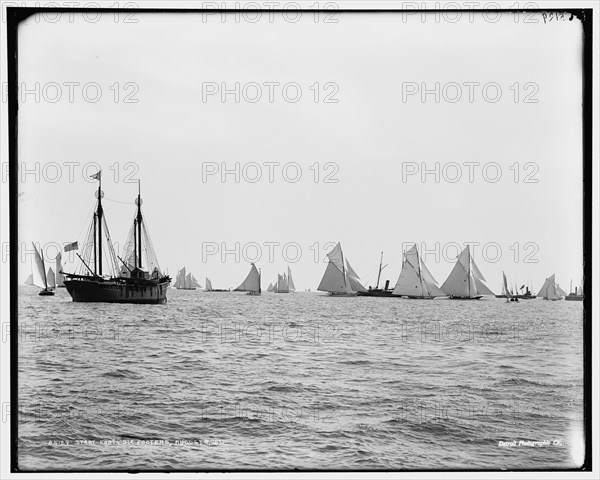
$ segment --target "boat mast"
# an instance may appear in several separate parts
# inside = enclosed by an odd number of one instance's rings
[[[140,182],[138,179],[138,193],[137,204],[138,208],[137,217],[138,239],[138,246],[139,264],[139,268],[142,269],[142,238],[141,231],[142,225],[141,202],[141,191]]]
[[[137,221],[134,217],[133,239],[134,237],[134,249],[133,253],[134,259],[134,268],[137,269],[138,262],[137,257]]]
[[[418,272],[421,289],[422,297],[424,297],[423,282],[422,274],[421,270],[420,259],[417,249],[417,256],[418,268]]]
[[[40,254],[42,261],[42,269],[44,273],[44,278],[45,288],[47,291],[48,287],[47,282],[47,277],[43,255],[43,250],[44,249],[40,248]]]
[[[102,276],[102,222],[103,210],[101,200],[102,196],[101,183],[101,171],[99,171],[98,174],[99,185],[98,190],[98,205],[97,209],[98,235],[98,271],[100,276]]]
[[[377,283],[376,288],[377,290],[379,285],[381,272],[382,270],[382,266],[383,252],[381,252],[380,264],[379,269]]]
[[[469,297],[471,297],[471,281],[470,283],[471,277],[471,258],[469,245],[468,247],[467,245],[469,258],[468,261],[468,279],[469,293]]]
[[[98,213],[94,212],[93,219],[93,243],[94,265],[94,276],[98,275],[97,274],[97,248],[96,241],[97,231],[96,226],[97,218],[97,214]]]
[[[259,269],[259,285],[258,292],[261,293],[261,269]]]
[[[340,254],[342,258],[342,269],[344,280],[344,286],[347,291],[346,271],[345,270],[345,263],[343,255],[343,252],[340,244]]]

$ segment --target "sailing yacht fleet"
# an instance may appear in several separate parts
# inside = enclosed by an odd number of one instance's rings
[[[63,272],[61,252],[55,258],[55,271],[50,267],[46,268],[42,252],[34,245],[34,264],[25,284],[41,287],[40,296],[52,296],[56,287],[65,287],[75,302],[164,303],[171,278],[162,273],[152,246],[141,209],[142,202],[139,185],[136,201],[136,210],[126,244],[124,259],[116,255],[106,223],[102,202],[101,171],[90,177],[99,181],[96,204],[86,243],[81,255],[77,253],[81,263],[80,270],[76,273]],[[404,252],[401,271],[393,290],[387,280],[384,288],[378,288],[383,268],[383,251],[381,255],[376,288],[365,288],[358,274],[344,256],[341,244],[337,243],[327,255],[327,265],[317,290],[336,297],[366,296],[429,300],[442,297],[460,300],[477,300],[494,294],[486,284],[486,280],[474,260],[470,246],[466,246],[460,253],[448,277],[440,287],[420,256],[416,244]],[[583,291],[581,285],[568,295],[557,283],[554,274],[547,278],[537,295],[545,300],[583,300]],[[245,280],[233,291],[257,296],[261,295],[261,270],[252,262]],[[277,275],[276,283],[270,283],[266,292],[275,293],[294,293],[296,289],[289,265],[286,271]],[[180,290],[193,290],[203,288],[191,272],[187,272],[185,265],[177,273],[173,287]],[[502,294],[494,296],[510,301],[536,298],[527,287],[526,293],[519,294],[516,284],[514,290],[509,288],[506,276],[503,271]],[[208,276],[205,281],[205,292],[229,292],[229,289],[214,289]],[[103,271],[103,254],[107,254],[112,269],[108,275]],[[65,247],[65,252],[78,248],[78,241]]]

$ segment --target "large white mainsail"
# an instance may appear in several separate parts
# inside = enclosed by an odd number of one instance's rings
[[[33,274],[34,285],[41,287],[48,288],[47,282],[46,273],[43,259],[36,247],[33,243],[34,253],[34,259],[35,267]]]
[[[290,268],[288,265],[288,290],[291,292],[295,292],[296,290],[296,288],[292,277],[292,273]]]
[[[55,274],[52,268],[50,266],[49,268],[46,275],[47,283],[47,287],[50,289],[55,289],[56,287],[56,279]]]
[[[209,278],[207,276],[205,279],[205,290],[208,291],[212,291],[213,289],[212,284]]]
[[[352,294],[353,291],[349,282],[349,279],[345,271],[343,255],[340,243],[339,243],[327,254],[329,261],[323,277],[317,289],[317,290],[329,292],[333,294]]]
[[[483,283],[485,279],[479,270],[471,256],[469,244],[457,258],[457,262],[454,267],[449,276],[441,287],[441,290],[451,297],[460,298],[478,298],[483,295],[493,295],[493,292]]]
[[[251,268],[251,269],[248,275],[244,281],[240,286],[235,289],[235,291],[256,292],[256,293],[260,292],[260,274],[257,269],[253,262]]]
[[[404,259],[401,272],[395,287],[392,293],[394,295],[406,296],[414,298],[429,298],[447,295],[437,286],[437,282],[427,268],[419,256],[416,244],[404,254]]]
[[[64,285],[64,276],[62,273],[62,257],[61,252],[59,252],[55,260],[56,264],[56,283],[57,287],[63,287]]]

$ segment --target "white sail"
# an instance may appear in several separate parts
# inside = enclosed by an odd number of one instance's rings
[[[437,281],[430,272],[421,258],[419,257],[421,272],[421,276],[422,280],[425,285],[428,292],[429,296],[438,297],[446,296],[446,292],[445,294],[438,285]]]
[[[478,296],[479,295],[494,295],[494,292],[478,278],[476,276],[474,279],[477,289]]]
[[[503,294],[506,296],[507,300],[508,301],[510,297],[509,290],[507,284],[507,279],[505,274],[503,271],[503,285],[502,290],[503,288]]]
[[[49,268],[46,275],[47,281],[47,285],[49,289],[55,289],[56,287],[56,279],[55,274],[52,268],[50,266]]]
[[[546,278],[544,283],[537,295],[547,300],[559,300],[565,295],[563,291],[556,284],[554,273],[551,277]]]
[[[418,254],[415,245],[405,253],[402,269],[392,294],[394,295],[415,296],[427,296],[429,295],[426,287],[420,275],[420,270]]]
[[[27,278],[24,284],[29,286],[34,285],[33,276],[31,273]]]
[[[350,265],[348,259],[346,259],[347,274],[348,282],[350,286],[354,292],[366,292],[367,290],[361,283],[359,280],[360,277],[358,275]]]
[[[557,283],[556,285],[556,292],[557,292],[559,296],[563,297],[567,296],[567,294]]]
[[[244,281],[240,286],[235,289],[235,291],[260,292],[260,275],[255,265],[252,263],[251,269],[248,275]]]
[[[56,284],[59,288],[60,287],[64,286],[64,275],[60,272],[62,272],[62,257],[61,252],[59,252],[56,258]]]
[[[34,271],[34,285],[47,288],[47,282],[46,275],[43,258],[38,251],[34,243],[33,245],[34,249],[34,262],[36,267]]]
[[[173,286],[175,288],[179,289],[181,287],[180,282],[180,274],[181,270],[179,270],[176,276],[176,280]]]
[[[270,283],[267,289],[267,292],[272,292],[274,291],[274,287],[272,283]]]
[[[287,275],[284,271],[283,278],[283,284],[284,290],[289,292],[289,284],[287,276]]]
[[[441,290],[446,294],[459,297],[471,297],[477,295],[477,289],[472,275],[470,271],[470,249],[468,245],[460,254],[455,265],[447,279],[441,287]]]
[[[337,293],[346,293],[346,283],[343,272],[330,260],[328,264],[323,277],[317,289],[317,290],[322,291]]]
[[[350,294],[354,294],[358,291],[352,287],[352,281],[354,281],[359,282],[352,278],[346,273],[346,286],[345,293]]]
[[[358,280],[360,278],[359,276],[351,266],[347,258],[346,259],[346,265],[348,274]]]
[[[334,265],[340,272],[345,273],[344,271],[343,252],[342,254],[341,244],[338,242],[334,248],[327,255],[330,262],[334,264]]]
[[[294,284],[290,267],[288,265],[288,288],[290,292],[295,292],[296,290],[295,284]]]
[[[191,285],[194,287],[198,288],[202,288],[202,287],[197,280],[193,275],[192,273],[191,276]]]
[[[207,276],[205,279],[205,290],[208,291],[212,291],[213,289],[212,284],[209,278]]]

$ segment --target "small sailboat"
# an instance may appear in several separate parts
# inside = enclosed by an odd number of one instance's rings
[[[436,297],[445,297],[447,294],[439,288],[435,279],[429,271],[420,257],[418,251],[416,244],[405,253],[401,272],[393,292],[393,296],[399,296],[412,299],[432,299]]]
[[[207,277],[205,279],[205,291],[208,292],[228,292],[231,290],[227,289],[215,289],[213,288],[211,280]]]
[[[273,284],[271,283],[270,283],[267,289],[267,292],[274,292],[274,288],[275,288]]]
[[[470,246],[468,245],[457,258],[457,261],[449,276],[441,287],[441,290],[447,294],[452,299],[463,299],[468,300],[479,299],[486,295],[495,295],[485,284],[485,279],[479,270],[472,257],[470,251]]]
[[[537,295],[542,297],[545,300],[549,300],[554,301],[561,300],[568,294],[558,286],[555,280],[555,273],[553,275],[547,278],[544,283]]]
[[[250,271],[248,275],[242,284],[233,291],[240,291],[247,292],[248,295],[261,295],[261,273],[256,267],[252,262]]]
[[[290,268],[289,265],[287,271],[288,289],[290,293],[294,293],[296,292],[296,288],[292,277],[292,273]]]
[[[570,288],[570,292],[565,298],[566,301],[583,301],[584,297],[583,292],[583,286],[582,288],[583,280],[580,285],[575,287],[574,291],[572,285],[572,281],[571,279]]]
[[[54,272],[52,268],[50,267],[49,267],[46,275],[47,279],[48,288],[52,290],[56,289],[56,277]]]
[[[518,284],[514,284],[514,290],[508,287],[508,282],[506,281],[504,271],[503,273],[503,281],[502,290],[501,294],[495,295],[496,298],[508,298],[512,301],[517,301],[521,299],[535,299],[537,295],[532,295],[531,291],[529,287],[523,284],[519,289]],[[518,293],[519,291],[523,292],[524,289],[526,293]]]
[[[278,274],[278,277],[277,282],[274,287],[274,293],[290,293],[289,286],[288,278],[285,272],[283,275]]]
[[[59,252],[55,260],[56,264],[56,286],[59,288],[65,288],[64,281],[64,275],[62,272],[62,257],[61,252]]]
[[[203,288],[198,282],[191,272],[186,274],[186,268],[184,267],[178,272],[174,288],[182,290],[194,290],[197,288]]]
[[[382,271],[388,266],[383,264],[383,252],[381,252],[380,263],[378,272],[377,283],[375,289],[370,286],[367,291],[359,282],[360,287],[353,282],[359,280],[358,276],[350,266],[348,261],[346,258],[346,264],[349,272],[353,272],[350,275],[352,285],[357,291],[359,296],[364,296],[387,297],[391,296],[393,290],[389,288],[389,280],[387,280],[384,288],[382,289],[379,288],[379,284]]]
[[[326,255],[329,259],[325,272],[317,290],[328,292],[330,296],[357,296],[357,291],[352,289],[349,277],[344,264],[344,259],[341,244],[339,243]]]
[[[518,296],[514,294],[509,290],[506,276],[504,272],[503,273],[503,296],[500,298],[506,298],[506,303],[513,302],[517,302],[519,301]],[[515,287],[515,292],[517,291],[516,288],[516,284]],[[496,299],[500,296],[496,295]]]
[[[45,287],[39,293],[39,295],[44,296],[50,296],[54,295],[54,291],[50,289],[48,282],[47,274],[45,268],[43,256],[43,253],[39,253],[34,243],[33,245],[34,249],[34,260],[36,265],[36,269],[39,277],[39,279],[35,279],[40,283],[38,285],[34,280],[34,284]]]

